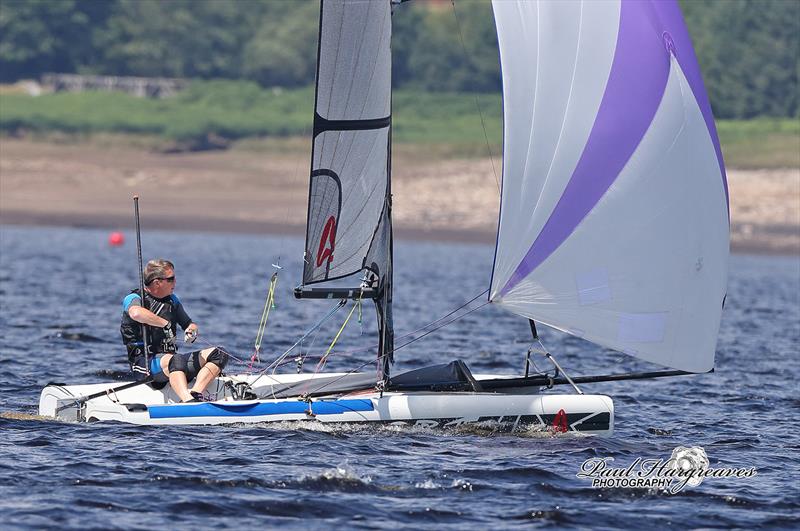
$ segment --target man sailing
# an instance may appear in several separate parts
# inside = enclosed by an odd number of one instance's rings
[[[148,262],[144,270],[145,305],[143,307],[140,290],[134,290],[124,298],[122,320],[120,329],[123,342],[127,349],[129,364],[137,381],[145,380],[148,373],[143,345],[142,324],[146,327],[150,364],[150,374],[153,380],[151,385],[158,390],[169,384],[182,402],[203,402],[203,392],[227,364],[228,354],[220,348],[214,347],[183,354],[177,352],[175,336],[178,323],[184,331],[184,343],[193,343],[198,333],[198,327],[188,315],[174,291],[176,283],[174,265],[168,260],[156,259]],[[187,383],[193,380],[193,385],[190,390]]]

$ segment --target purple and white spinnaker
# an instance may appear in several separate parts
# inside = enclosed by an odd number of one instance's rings
[[[501,56],[504,108],[504,159],[501,210],[490,300],[514,313],[599,344],[658,364],[694,373],[712,369],[727,279],[729,232],[727,189],[724,166],[711,110],[692,45],[677,2],[660,0],[597,0],[576,2],[493,0]]]

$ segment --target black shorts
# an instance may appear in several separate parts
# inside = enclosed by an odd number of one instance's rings
[[[151,386],[156,389],[162,389],[169,381],[169,377],[161,370],[161,360],[163,356],[168,355],[163,353],[157,353],[150,358],[151,375],[153,380]],[[187,381],[193,380],[197,375],[201,367],[200,358],[200,351],[194,351],[189,353],[174,353],[173,356],[179,356],[185,359],[187,369],[186,373]],[[146,362],[144,354],[139,354],[134,359],[131,369],[136,381],[142,381],[147,377]]]

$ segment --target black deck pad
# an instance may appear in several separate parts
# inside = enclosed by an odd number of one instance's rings
[[[425,367],[400,374],[390,379],[389,390],[394,391],[409,391],[418,390],[441,391],[482,391],[481,387],[472,375],[465,363],[460,360],[455,360],[449,363]]]

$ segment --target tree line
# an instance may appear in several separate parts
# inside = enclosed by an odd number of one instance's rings
[[[251,80],[265,87],[300,87],[312,84],[315,71],[319,0],[3,0],[0,4],[0,82],[37,77],[47,72],[131,76]],[[798,117],[798,74],[800,70],[800,3],[795,0],[680,0],[717,118]],[[501,88],[496,38],[489,0],[456,0],[454,7],[450,2],[418,0],[399,5],[394,16],[393,58],[393,82],[396,87],[436,92],[495,92]]]

